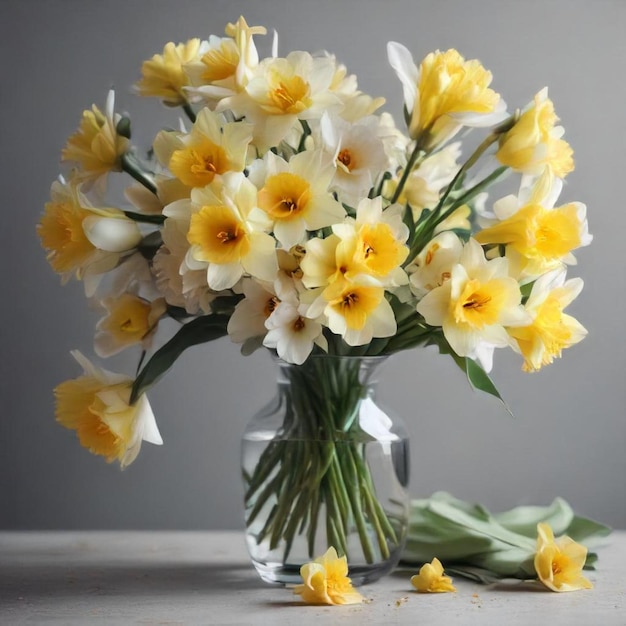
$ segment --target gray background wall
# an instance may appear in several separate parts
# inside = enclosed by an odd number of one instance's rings
[[[577,255],[581,264],[570,273],[586,280],[585,291],[570,310],[588,327],[590,337],[540,374],[522,374],[517,358],[503,351],[496,354],[495,381],[517,415],[512,420],[493,399],[472,393],[451,362],[421,349],[393,357],[384,371],[381,398],[407,420],[413,443],[412,492],[417,498],[442,488],[498,511],[522,503],[546,504],[558,495],[567,498],[578,512],[626,529],[626,368],[624,335],[626,206],[623,197],[626,121],[626,3],[621,1],[383,0],[164,1],[4,0],[0,5],[0,158],[2,286],[1,293],[0,528],[240,528],[239,438],[250,415],[273,394],[274,372],[267,354],[243,358],[228,340],[188,351],[150,397],[166,445],[161,448],[145,445],[137,462],[123,473],[81,449],[72,434],[54,423],[52,389],[57,383],[80,373],[67,352],[78,347],[89,356],[96,316],[89,311],[79,283],[63,287],[46,263],[34,228],[57,172],[60,149],[91,102],[102,104],[109,86],[116,86],[119,107],[132,113],[137,144],[147,146],[155,131],[175,118],[155,101],[138,99],[128,92],[143,62],[167,43],[220,32],[243,12],[249,23],[278,29],[280,51],[329,49],[358,76],[362,90],[388,98],[388,108],[399,120],[401,89],[386,62],[385,44],[392,39],[405,43],[419,59],[432,49],[456,47],[468,58],[479,58],[495,75],[494,85],[511,107],[522,106],[546,84],[575,151],[577,170],[568,178],[563,199],[585,201],[594,244]],[[106,362],[104,367],[132,372],[135,354]]]

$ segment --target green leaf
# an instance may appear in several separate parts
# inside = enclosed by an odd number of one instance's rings
[[[480,365],[471,359],[463,357],[464,365],[459,365],[465,370],[468,379],[473,388],[480,390],[493,396],[500,400],[510,415],[513,416],[511,409],[503,399],[492,381],[488,375]]]
[[[150,358],[135,380],[131,392],[130,403],[133,404],[139,397],[159,380],[170,368],[183,351],[194,345],[208,342],[226,335],[229,316],[214,314],[197,318],[182,326],[178,332]]]
[[[509,414],[513,416],[511,409],[504,400],[488,375],[478,363],[467,357],[461,357],[454,352],[445,339],[442,334],[433,333],[433,335],[427,340],[426,345],[437,345],[441,354],[446,354],[451,356],[460,369],[464,371],[472,388],[484,392],[497,398],[502,403]]]

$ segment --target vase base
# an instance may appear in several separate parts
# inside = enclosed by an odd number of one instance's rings
[[[253,560],[251,561],[263,581],[271,584],[284,586],[289,585],[301,584],[303,582],[300,572],[300,565],[294,564],[272,563],[263,563]],[[397,559],[390,560],[374,564],[350,567],[348,574],[354,587],[374,582],[391,572],[397,564]]]

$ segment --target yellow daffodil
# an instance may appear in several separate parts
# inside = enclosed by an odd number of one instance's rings
[[[195,38],[183,43],[175,44],[171,41],[165,45],[162,54],[155,54],[151,59],[144,62],[141,69],[142,77],[136,84],[137,91],[141,96],[158,97],[168,106],[179,106],[188,103],[188,95],[184,88],[190,84],[190,80],[184,66],[198,59],[201,43],[199,39]]]
[[[189,134],[162,131],[157,137],[154,148],[160,162],[168,166],[173,175],[189,188],[203,187],[211,183],[216,177],[232,171],[242,172],[245,166],[248,145],[252,137],[250,125],[243,122],[233,122],[225,123],[222,116],[205,108],[199,114]]]
[[[288,249],[304,241],[306,232],[320,229],[341,221],[345,216],[345,210],[333,197],[328,190],[333,174],[333,165],[321,151],[306,151],[292,157],[288,162],[270,152],[266,154],[263,164],[265,172],[251,173],[250,179],[254,181],[259,189],[258,198],[258,205],[268,216],[273,223],[274,236],[283,247]]]
[[[395,334],[397,326],[393,310],[385,297],[385,290],[378,281],[366,275],[361,275],[355,280],[337,279],[326,288],[322,294],[307,312],[307,316],[315,318],[322,312],[328,320],[327,325],[332,332],[341,336],[348,345],[355,346],[368,344],[374,337],[389,337]],[[323,306],[323,311],[318,310]]]
[[[78,180],[92,182],[111,171],[121,171],[121,158],[129,149],[129,140],[117,133],[117,125],[122,117],[114,112],[114,90],[109,90],[104,114],[95,104],[91,110],[84,111],[79,128],[76,133],[70,136],[62,153],[62,160],[76,163],[80,168],[76,174]]]
[[[348,572],[347,560],[345,556],[339,558],[335,549],[331,546],[324,555],[302,566],[300,572],[304,582],[294,588],[294,593],[300,595],[305,603],[318,605],[322,604],[335,605],[357,604],[363,602],[363,596],[352,587],[351,579],[347,576]]]
[[[497,93],[489,88],[493,76],[476,60],[466,60],[454,49],[430,53],[417,68],[411,54],[404,45],[392,41],[388,45],[389,62],[402,82],[405,106],[409,116],[409,135],[422,150],[429,151],[450,139],[464,126],[491,126],[506,119],[506,105]]]
[[[402,220],[402,206],[392,205],[383,210],[381,196],[372,199],[364,198],[358,204],[355,219],[348,218],[344,223],[333,225],[333,233],[341,239],[336,251],[337,259],[338,277],[343,276],[350,281],[360,274],[365,274],[374,278],[386,286],[406,284],[408,279],[401,265],[407,257],[409,251],[405,243],[409,234],[408,229]]]
[[[544,275],[535,282],[525,307],[532,320],[529,325],[509,329],[509,334],[516,340],[518,348],[524,358],[523,370],[528,371],[537,371],[543,366],[552,363],[555,358],[559,358],[563,350],[581,341],[586,335],[588,331],[574,318],[562,312],[565,308],[576,298],[583,288],[583,279],[576,278],[565,281],[565,270],[558,270]]]
[[[587,557],[587,548],[573,541],[570,537],[564,536],[555,541],[552,529],[548,523],[539,523],[537,527],[538,536],[537,543],[537,549],[534,560],[535,569],[541,583],[553,591],[560,592],[573,591],[583,589],[589,589],[593,587],[592,583],[581,574]]]
[[[210,36],[208,42],[203,43],[199,60],[188,63],[185,69],[191,78],[194,87],[187,89],[193,96],[203,100],[213,109],[217,107],[223,110],[222,100],[229,102],[232,97],[244,89],[259,61],[258,55],[253,37],[260,34],[266,34],[266,29],[261,26],[248,26],[244,18],[240,17],[237,22],[228,24],[225,29],[226,37]]]
[[[491,370],[494,347],[506,347],[512,343],[505,327],[522,326],[530,320],[521,303],[521,293],[517,281],[509,276],[507,260],[503,258],[487,260],[480,245],[471,238],[465,246],[457,264],[452,267],[449,280],[427,293],[418,303],[416,308],[430,326],[441,326],[446,339],[456,354],[479,360],[486,371]]]
[[[496,156],[499,161],[517,171],[535,176],[541,174],[546,167],[555,177],[562,178],[574,169],[573,152],[568,143],[561,138],[564,132],[562,127],[556,125],[558,118],[555,113],[553,103],[547,96],[547,87],[536,95],[532,104],[525,110],[512,128],[501,136]]]
[[[162,442],[147,396],[142,395],[134,405],[129,405],[130,396],[133,379],[97,368],[79,352],[75,351],[72,355],[84,369],[84,375],[76,379],[63,382],[55,388],[56,408],[56,420],[68,429],[75,430],[82,446],[94,454],[103,456],[107,462],[119,461],[122,468],[134,461],[139,452],[142,440],[161,446]]]
[[[521,190],[519,197],[509,196],[495,203],[494,211],[499,221],[475,234],[475,240],[484,245],[505,245],[505,253],[511,264],[511,272],[526,282],[547,272],[562,267],[563,263],[575,264],[576,260],[571,252],[577,248],[588,245],[592,239],[588,232],[585,204],[574,202],[557,207],[554,204],[562,188],[563,182],[544,173],[530,190]]]
[[[424,564],[420,569],[418,574],[413,576],[411,579],[412,584],[418,592],[425,593],[455,592],[456,590],[452,583],[452,579],[444,574],[444,569],[441,563],[437,558],[433,558],[432,562]]]
[[[88,200],[75,185],[56,181],[51,188],[51,201],[45,205],[44,213],[37,227],[37,231],[51,267],[62,276],[64,283],[72,276],[84,281],[85,289],[88,296],[93,294],[101,276],[115,267],[123,256],[136,248],[143,237],[135,222],[129,219],[119,209],[101,209],[92,207]]]
[[[141,343],[146,350],[149,346],[150,341],[156,331],[159,319],[165,314],[166,308],[165,300],[161,297],[151,302],[130,293],[125,293],[121,295],[104,299],[103,304],[107,312],[97,325],[97,332],[95,338],[95,350],[99,357],[107,357],[117,353],[129,346]]]

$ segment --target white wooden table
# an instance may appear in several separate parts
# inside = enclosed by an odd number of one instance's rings
[[[139,624],[273,624],[390,624],[533,625],[574,625],[597,626],[626,625],[626,532],[614,532],[599,553],[598,569],[587,574],[595,586],[592,590],[557,594],[529,584],[519,583],[482,586],[456,577],[457,594],[416,594],[408,581],[413,571],[398,571],[378,582],[359,588],[369,601],[363,605],[336,607],[304,606],[291,590],[262,583],[249,563],[242,534],[236,532],[0,532],[0,625],[7,626],[22,624]]]

